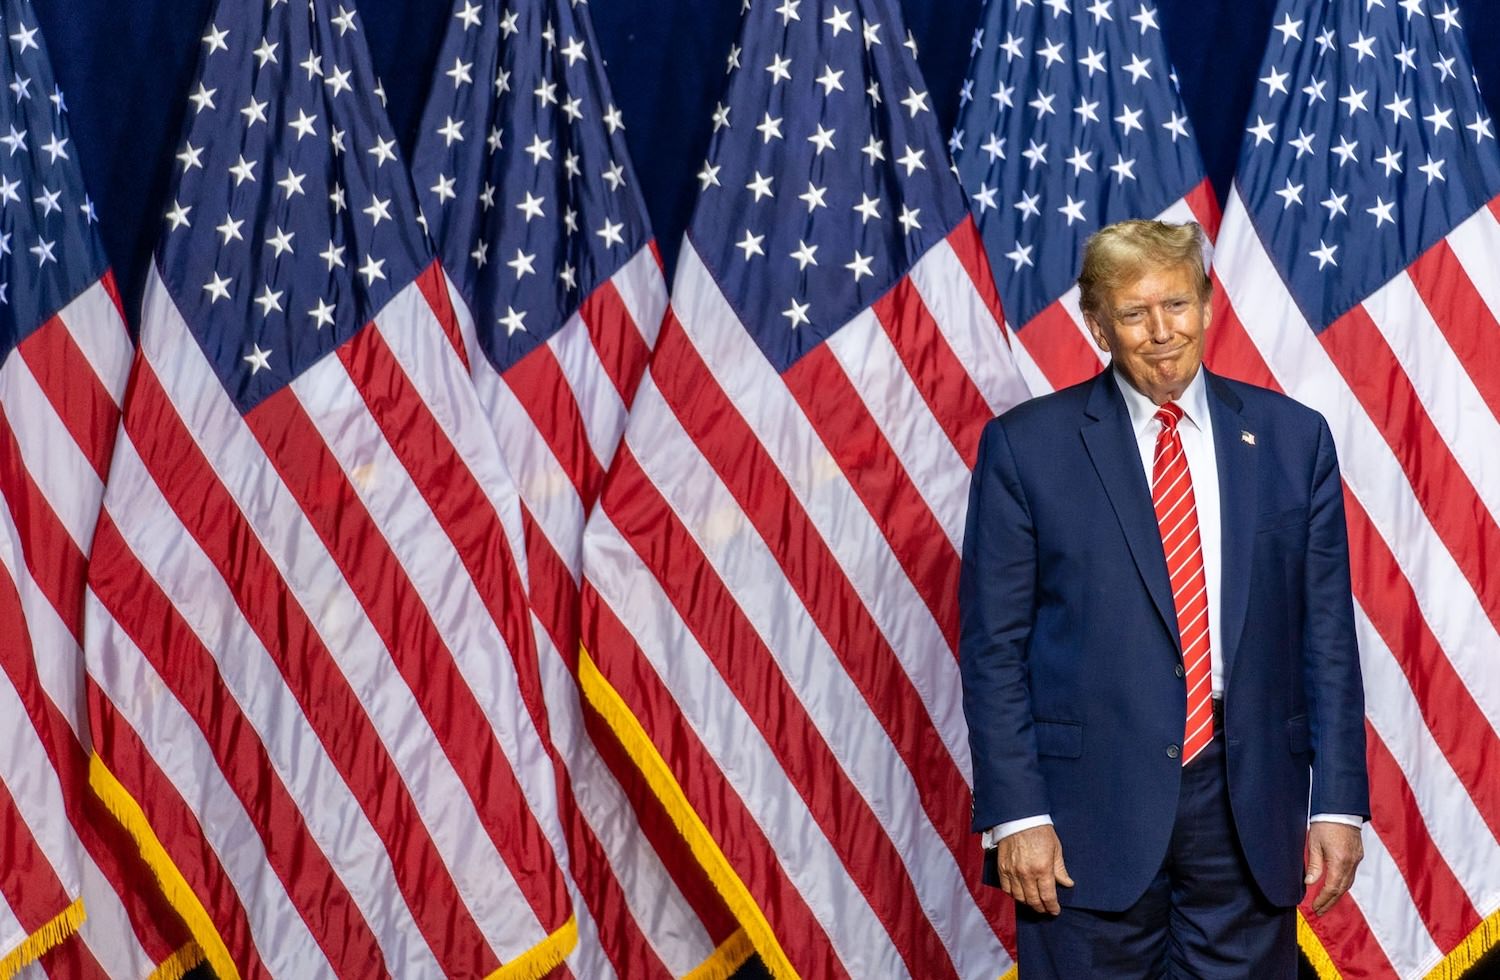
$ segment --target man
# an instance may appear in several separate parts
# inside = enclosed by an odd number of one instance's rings
[[[1087,243],[1079,282],[1086,323],[1113,365],[1088,382],[1022,404],[986,426],[973,478],[960,581],[961,667],[974,770],[974,826],[996,850],[999,884],[1018,901],[1020,977],[1296,977],[1295,908],[1307,884],[1320,883],[1312,908],[1320,915],[1348,889],[1361,856],[1360,824],[1368,815],[1362,692],[1355,639],[1341,485],[1330,431],[1320,415],[1279,394],[1215,376],[1201,366],[1211,295],[1199,227],[1131,220],[1101,229]]]

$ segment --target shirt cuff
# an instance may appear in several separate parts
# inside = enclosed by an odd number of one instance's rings
[[[1001,823],[984,831],[982,837],[982,848],[987,849],[995,847],[1004,838],[1016,833],[1033,827],[1053,824],[1050,814],[1041,814]]]
[[[1325,822],[1342,824],[1358,828],[1362,827],[1364,820],[1361,816],[1348,814],[1332,813],[1319,813],[1311,816],[1309,823]]]

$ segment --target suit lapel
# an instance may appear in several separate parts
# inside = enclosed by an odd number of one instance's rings
[[[1096,376],[1086,408],[1090,420],[1081,427],[1081,434],[1094,466],[1103,484],[1140,574],[1169,634],[1180,647],[1169,579],[1149,486],[1141,461],[1129,415],[1111,369],[1107,368]]]
[[[1240,413],[1243,404],[1224,382],[1205,370],[1219,482],[1222,536],[1221,555],[1220,621],[1214,633],[1214,655],[1220,658],[1227,686],[1247,612],[1249,596],[1250,565],[1253,553],[1256,515],[1258,510],[1259,458],[1255,431]]]

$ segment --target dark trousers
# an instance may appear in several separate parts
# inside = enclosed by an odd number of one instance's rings
[[[1272,906],[1261,897],[1241,851],[1231,815],[1225,771],[1224,742],[1221,734],[1184,769],[1181,794],[1170,844],[1163,866],[1138,902],[1123,912],[1109,913],[1065,907],[1059,916],[1040,915],[1018,904],[1019,980],[1081,980],[1085,978],[1220,978],[1242,980],[1296,980],[1295,909]],[[1088,868],[1069,868],[1075,877],[1089,873]]]

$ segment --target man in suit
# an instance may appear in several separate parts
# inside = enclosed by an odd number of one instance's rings
[[[974,826],[994,848],[1000,886],[1017,900],[1021,977],[1296,977],[1295,905],[1315,882],[1314,912],[1322,914],[1348,889],[1362,854],[1359,827],[1368,814],[1362,691],[1354,628],[1341,484],[1330,431],[1321,416],[1281,394],[1214,376],[1200,364],[1212,310],[1199,226],[1134,220],[1103,228],[1087,243],[1079,282],[1086,323],[1113,365],[1091,380],[1023,404],[987,424],[973,477],[960,583],[960,659],[974,770]]]

